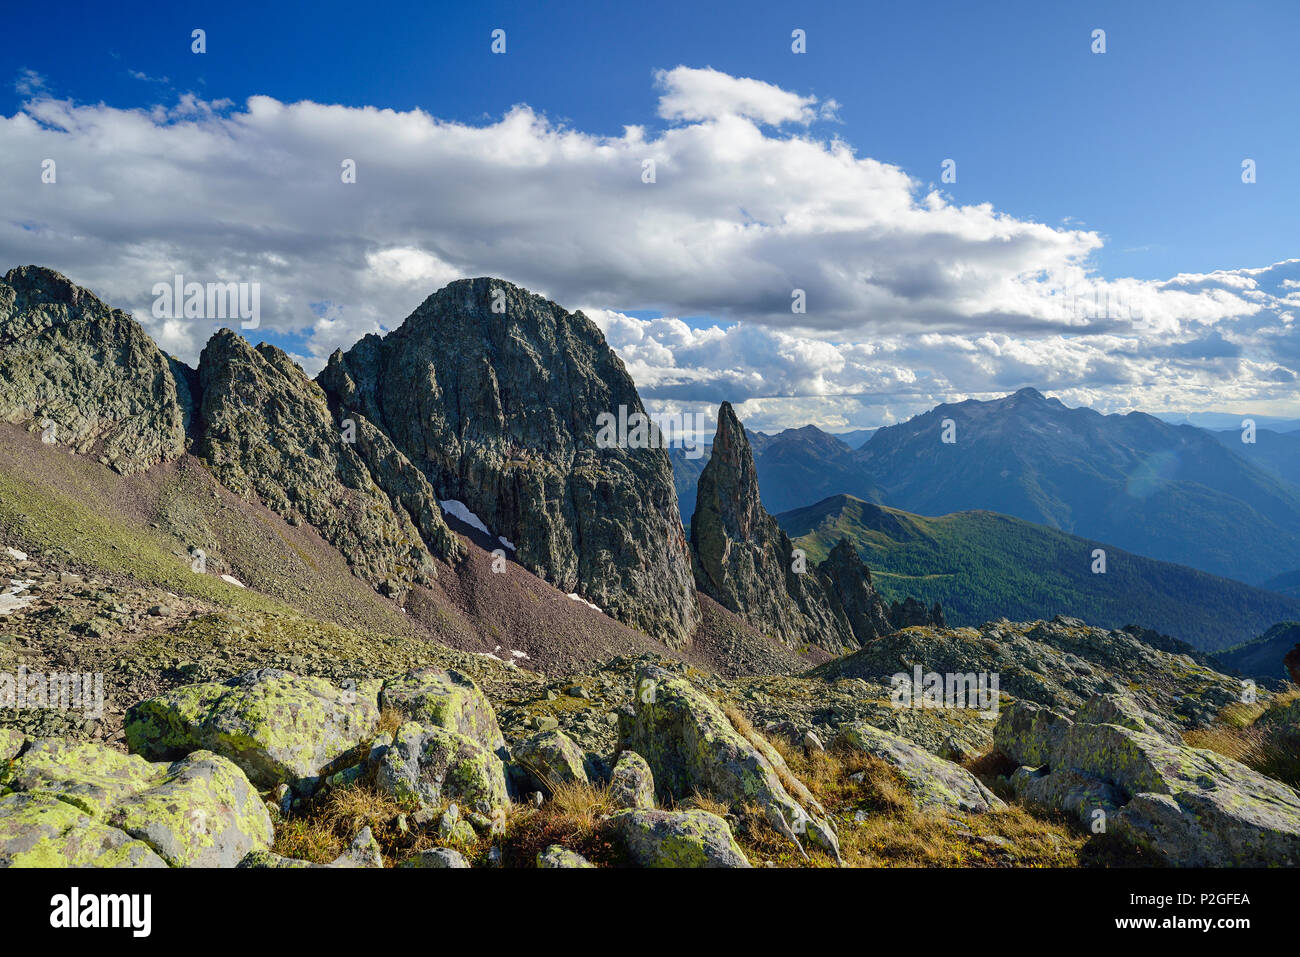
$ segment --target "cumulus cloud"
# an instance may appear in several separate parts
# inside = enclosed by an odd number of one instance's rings
[[[798,123],[806,125],[818,118],[833,118],[836,104],[832,100],[820,110],[814,109],[818,99],[813,96],[802,96],[755,79],[734,77],[711,68],[697,69],[680,66],[672,70],[660,70],[655,73],[656,83],[663,91],[658,108],[659,115],[665,119],[689,121],[715,120],[725,117],[745,117],[767,125]]]
[[[1152,281],[1096,277],[1089,258],[1103,243],[1096,231],[1020,220],[984,204],[958,205],[896,166],[865,157],[820,125],[836,104],[749,78],[681,66],[657,73],[659,130],[630,122],[619,136],[595,135],[558,124],[528,104],[477,125],[446,121],[424,112],[251,98],[241,105],[184,94],[175,101],[130,110],[58,99],[35,74],[18,79],[27,99],[18,114],[0,118],[0,139],[12,174],[0,182],[0,262],[50,264],[135,314],[163,346],[191,363],[218,323],[152,318],[150,289],[180,272],[190,281],[259,281],[264,333],[293,335],[308,372],[367,332],[394,328],[428,294],[457,277],[493,274],[597,317],[648,399],[663,404],[741,402],[767,425],[874,425],[940,401],[1034,385],[1082,403],[1203,408],[1234,401],[1293,403],[1300,262]],[[634,319],[631,310],[708,320]],[[39,180],[46,158],[58,165],[55,185]],[[655,182],[642,181],[646,160],[655,161]]]

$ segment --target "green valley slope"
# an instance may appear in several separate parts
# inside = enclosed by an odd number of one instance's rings
[[[775,516],[783,528],[808,554],[810,562],[821,561],[840,537],[849,538],[872,571],[877,588],[886,599],[897,600],[909,594],[928,604],[939,600],[951,625],[977,624],[1000,617],[1021,620],[1067,615],[1082,618],[1100,627],[1119,627],[1133,622],[1181,639],[1202,650],[1213,651],[1247,641],[1281,620],[1297,618],[1300,601],[1179,565],[1149,559],[1047,527],[988,511],[969,511],[928,518],[842,495]],[[1107,550],[1106,574],[1092,573],[1092,551],[1099,546]]]

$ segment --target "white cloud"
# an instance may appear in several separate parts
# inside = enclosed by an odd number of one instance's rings
[[[242,107],[185,94],[175,102],[132,111],[55,99],[35,74],[18,81],[27,99],[20,113],[0,119],[0,136],[9,169],[31,173],[0,179],[0,264],[50,264],[135,314],[164,347],[192,363],[217,324],[152,318],[151,286],[180,272],[197,281],[260,281],[263,329],[304,336],[303,363],[313,373],[333,349],[400,322],[425,296],[457,276],[499,275],[572,307],[590,308],[649,399],[659,403],[739,401],[777,427],[825,416],[847,428],[873,424],[955,397],[998,394],[1027,384],[1107,407],[1213,408],[1230,401],[1292,404],[1300,352],[1292,329],[1300,262],[1151,281],[1095,278],[1089,257],[1103,242],[1094,230],[1049,227],[927,191],[902,168],[857,155],[843,139],[815,137],[808,126],[836,104],[714,70],[680,67],[659,73],[661,131],[630,123],[620,136],[600,136],[561,126],[524,104],[481,126],[445,121],[425,113],[251,97]],[[710,316],[703,329],[674,318],[640,321],[616,310],[655,310],[669,316]],[[57,161],[58,183],[41,185],[41,162]],[[794,289],[805,290],[807,313],[790,312]],[[641,182],[645,159],[656,160],[656,183]],[[356,161],[356,183],[342,183],[343,161]]]
[[[661,117],[671,120],[694,121],[715,120],[725,117],[745,117],[767,125],[790,123],[808,124],[819,117],[833,118],[836,105],[833,100],[824,105],[823,111],[815,110],[816,97],[798,95],[759,80],[734,77],[711,68],[697,69],[679,66],[671,70],[660,70],[655,73],[656,84],[664,91],[659,101],[658,112]]]

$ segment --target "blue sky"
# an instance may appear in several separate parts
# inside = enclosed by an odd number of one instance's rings
[[[1057,225],[1069,217],[1109,238],[1097,260],[1103,271],[1145,278],[1259,265],[1296,254],[1295,214],[1300,208],[1300,124],[1300,5],[1289,2],[798,4],[758,2],[744,4],[660,3],[498,4],[396,3],[379,13],[353,3],[313,2],[310,15],[264,3],[86,5],[54,25],[42,5],[17,5],[8,12],[3,62],[44,74],[58,94],[127,108],[153,103],[162,88],[242,101],[249,96],[423,110],[471,123],[525,101],[588,132],[617,134],[626,122],[655,123],[654,101],[647,88],[653,70],[681,65],[706,66],[840,102],[838,134],[872,157],[899,165],[916,177],[936,179],[943,158],[958,160],[958,181],[948,189],[961,202],[989,202],[1015,216]],[[506,28],[508,56],[485,56],[490,30]],[[208,30],[209,55],[191,55],[188,34],[195,25]],[[1258,182],[1244,189],[1238,174],[1244,156],[1258,161]],[[808,54],[791,55],[789,33],[796,26],[808,31]],[[1092,29],[1106,29],[1107,53],[1090,52]],[[21,100],[9,83],[0,100],[9,115]],[[34,44],[54,26],[59,41]],[[132,70],[169,83],[134,79]]]
[[[0,45],[8,75],[0,91],[0,162],[24,169],[46,155],[61,156],[62,193],[14,189],[0,243],[7,264],[39,257],[143,316],[149,284],[182,268],[258,279],[267,287],[268,319],[256,334],[285,347],[309,368],[362,332],[393,326],[436,285],[457,275],[500,274],[590,312],[625,358],[646,397],[666,403],[740,401],[767,426],[814,420],[835,428],[878,425],[945,399],[1033,386],[1104,408],[1210,409],[1230,405],[1297,414],[1293,322],[1300,271],[1294,264],[1250,274],[1298,254],[1300,6],[1288,3],[710,4],[395,4],[379,9],[324,1],[303,12],[267,4],[125,5],[10,9]],[[1143,304],[1145,322],[1049,322],[1021,301],[1033,272],[1072,283],[1106,283],[1107,296]],[[645,152],[667,157],[660,197],[691,187],[658,222],[639,194],[588,182],[611,150],[634,162],[641,147],[624,139],[628,125],[644,126]],[[638,272],[639,260],[692,234],[743,230],[750,218],[785,229],[694,275],[670,258]],[[310,178],[318,152],[322,169],[336,168],[338,155],[361,156],[360,188],[329,195],[327,220],[297,223],[321,212],[321,187],[288,185],[276,165]],[[517,150],[482,180],[458,158],[462,131],[484,152]],[[808,178],[838,175],[837,141],[880,168],[850,170],[817,201]],[[476,235],[457,194],[477,188],[501,203]],[[150,333],[185,359],[202,344],[192,330],[154,324]],[[807,106],[774,120],[738,85],[742,77],[760,82],[765,105],[790,96]],[[780,316],[798,283],[826,310],[801,323]],[[537,202],[545,233],[508,211],[573,188],[568,211]],[[877,188],[884,200],[832,227],[837,211]],[[512,185],[541,149],[555,175]],[[753,182],[737,183],[732,145],[752,151]],[[860,296],[852,287],[857,258],[872,263],[853,282],[879,283],[880,295]],[[906,212],[915,221],[897,242],[880,225]],[[492,29],[507,30],[507,55],[489,53]],[[207,54],[190,53],[190,30],[206,30]],[[790,52],[792,29],[807,31],[807,54]],[[598,264],[578,233],[600,231]],[[443,126],[411,133],[418,109]],[[956,160],[957,182],[939,183],[940,163]],[[1242,159],[1257,163],[1257,183],[1241,183]],[[506,120],[516,103],[532,111],[514,127]],[[442,153],[405,152],[412,136]],[[1096,28],[1106,30],[1106,53],[1091,52]],[[342,108],[320,113],[295,105],[304,101]],[[709,288],[728,269],[736,288]],[[177,208],[192,201],[189,230]],[[819,144],[811,161],[799,139]]]

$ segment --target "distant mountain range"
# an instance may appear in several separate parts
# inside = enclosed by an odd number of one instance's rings
[[[1174,425],[1187,424],[1210,430],[1232,430],[1239,429],[1242,421],[1249,418],[1254,421],[1259,428],[1266,428],[1282,433],[1300,430],[1300,419],[1244,413],[1204,412],[1184,413],[1157,413],[1156,417]]]
[[[941,603],[949,625],[975,625],[1004,616],[1015,620],[1068,615],[1114,629],[1134,622],[1210,651],[1252,639],[1278,621],[1300,615],[1300,599],[1276,595],[1235,581],[1108,547],[1106,573],[1094,575],[1090,556],[1099,543],[1016,518],[985,511],[968,511],[927,518],[842,495],[775,516],[796,546],[804,548],[810,563],[823,561],[840,538],[848,538],[871,570],[876,589],[886,601],[913,596],[925,604]]]
[[[1113,545],[1131,552],[1263,586],[1288,590],[1300,586],[1300,434],[1257,429],[1255,444],[1242,443],[1240,430],[1214,432],[1188,425],[1173,425],[1147,414],[1105,415],[1086,408],[1071,408],[1030,388],[1000,399],[945,404],[904,423],[879,429],[859,450],[810,425],[771,436],[750,434],[764,502],[775,514],[807,506],[842,493],[924,516],[979,509],[997,512]],[[693,506],[691,478],[680,457],[673,457],[677,491],[686,515]],[[943,442],[944,423],[952,420],[951,443]]]
[[[1257,639],[1229,648],[1215,656],[1222,669],[1232,669],[1247,677],[1277,680],[1288,678],[1288,672],[1282,660],[1290,650],[1300,644],[1300,620],[1280,622],[1269,629]]]
[[[1300,569],[1274,577],[1263,583],[1262,587],[1275,592],[1295,597],[1300,597]]]
[[[1257,584],[1293,568],[1300,551],[1300,486],[1281,478],[1201,428],[1171,425],[1147,414],[1103,415],[1087,408],[1070,408],[1030,388],[999,400],[945,404],[905,423],[881,429],[858,454],[866,476],[887,490],[883,502],[921,514],[938,515],[971,508],[988,509],[1113,544],[1127,550]],[[950,420],[955,430],[955,442],[942,442],[944,423]]]
[[[1242,430],[1234,429],[1212,432],[1224,445],[1238,455],[1287,482],[1300,483],[1300,431],[1282,432],[1257,427],[1253,443],[1242,442]]]

